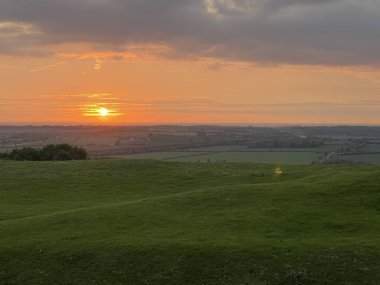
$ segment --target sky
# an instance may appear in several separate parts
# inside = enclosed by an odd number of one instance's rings
[[[375,0],[111,0],[0,0],[0,124],[179,124],[184,123],[259,124],[380,124],[380,1]]]

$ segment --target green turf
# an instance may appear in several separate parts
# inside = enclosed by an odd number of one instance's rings
[[[65,162],[0,162],[0,284],[216,284],[380,284],[380,167],[370,166],[283,166],[284,175],[275,178],[273,165],[237,164],[194,164],[137,160],[106,159],[100,160]]]

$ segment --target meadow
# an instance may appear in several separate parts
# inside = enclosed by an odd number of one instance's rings
[[[180,151],[170,151],[146,153],[125,155],[120,156],[127,159],[151,159],[168,161],[187,162],[248,162],[259,163],[282,164],[302,164],[307,165],[318,159],[322,153],[329,150],[335,146],[324,146],[317,148],[263,148],[251,149],[244,145],[223,145],[221,146],[215,146],[187,149]]]
[[[318,147],[310,148],[250,148],[245,145],[229,145],[213,146],[185,149],[181,151],[168,151],[141,153],[116,156],[114,157],[122,157],[128,159],[150,159],[167,161],[188,162],[198,162],[202,163],[209,162],[240,162],[265,163],[281,165],[285,164],[304,165],[309,165],[315,162],[328,153],[337,151],[343,144],[327,144]],[[342,160],[354,163],[359,163],[376,165],[380,165],[380,144],[367,144],[359,151],[370,152],[351,155],[337,155],[336,158]]]
[[[289,165],[283,166],[283,176],[274,176],[274,165],[242,163],[215,163],[201,164],[147,160],[99,159],[84,161],[56,162],[22,162],[0,161],[0,284],[216,284],[378,284],[380,277],[380,168],[375,166]]]

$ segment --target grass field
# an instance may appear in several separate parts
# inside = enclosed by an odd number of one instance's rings
[[[158,152],[138,154],[134,154],[122,156],[123,158],[132,159],[149,159],[164,160],[182,162],[249,162],[260,163],[283,164],[303,164],[307,165],[318,158],[319,154],[315,152],[307,152],[283,150],[273,151],[266,151],[262,150],[256,151],[217,151],[213,150],[207,151],[207,147],[205,150],[199,151]]]
[[[338,158],[343,160],[347,160],[357,162],[370,163],[368,164],[380,165],[380,154],[360,154],[356,155],[339,155]]]
[[[245,145],[229,145],[213,146],[187,149],[183,151],[171,151],[135,154],[119,156],[128,159],[150,159],[183,162],[244,162],[259,163],[282,164],[296,164],[309,165],[323,155],[323,153],[335,151],[340,146],[335,144],[330,145],[325,145],[314,148],[249,148]]]
[[[174,151],[135,154],[120,156],[129,159],[150,159],[183,162],[250,162],[255,163],[286,164],[308,165],[317,160],[326,153],[335,151],[341,146],[337,144],[328,144],[313,148],[249,148],[243,145],[235,145],[213,146],[189,149],[184,151]],[[380,154],[374,153],[370,154],[346,155],[338,155],[337,158],[339,159],[378,165],[380,164]],[[365,146],[362,151],[380,152],[380,144],[374,144],[372,143]]]
[[[281,177],[273,176],[274,166],[242,163],[230,164],[194,164],[143,160],[106,159],[72,162],[0,162],[0,284],[215,284],[379,284],[380,277],[380,168],[371,166],[285,166]]]
[[[244,151],[253,152],[314,152],[318,153],[323,152],[329,152],[337,150],[342,145],[332,144],[325,144],[327,145],[322,145],[318,147],[310,148],[250,148],[246,145],[231,145],[217,146],[213,146],[188,149],[194,151],[211,151],[209,152],[215,151],[228,152],[232,151],[233,152],[239,151],[246,152]]]
[[[318,154],[311,152],[276,152],[261,151],[257,152],[225,152],[215,153],[198,157],[196,156],[186,157],[175,159],[181,161],[193,161],[208,162],[206,161],[216,162],[220,161],[227,162],[249,162],[260,163],[283,164],[310,164],[314,160],[318,159]]]

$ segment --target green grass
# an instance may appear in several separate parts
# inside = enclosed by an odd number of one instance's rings
[[[128,159],[134,159],[132,160],[139,159],[146,159],[165,160],[170,160],[177,161],[175,160],[180,159],[183,157],[187,157],[196,156],[196,157],[204,155],[208,153],[203,151],[199,152],[187,151],[164,151],[162,152],[152,152],[148,153],[130,154],[126,155],[116,156],[114,157],[120,157]]]
[[[320,155],[316,152],[286,151],[288,150],[274,151],[266,151],[262,150],[256,151],[251,150],[249,151],[217,151],[213,150],[207,151],[206,149],[202,151],[198,151],[157,152],[137,154],[133,154],[122,156],[118,156],[128,159],[147,159],[164,160],[182,162],[249,162],[260,163],[283,164],[302,164],[306,165],[311,164],[312,161],[317,160]]]
[[[172,159],[176,161],[191,162],[233,162],[249,162],[260,163],[283,164],[311,164],[311,162],[317,159],[319,155],[313,152],[292,152],[286,151],[282,152],[264,151],[251,151],[247,152],[220,152],[209,154],[205,154],[197,156],[185,156]]]
[[[259,165],[244,163],[227,164],[223,163],[195,164],[141,160],[105,159],[98,160],[67,162],[0,162],[0,284],[216,284],[378,284],[380,260],[380,168],[371,166],[283,166],[284,176],[274,177],[274,165]]]
[[[325,145],[314,148],[248,148],[248,146],[242,145],[223,145],[221,146],[213,146],[187,149],[184,151],[170,151],[146,153],[125,155],[115,157],[122,157],[128,159],[150,159],[183,162],[244,162],[259,163],[282,164],[297,164],[310,165],[312,162],[317,160],[325,152],[330,152],[335,150],[339,147],[336,145]]]

